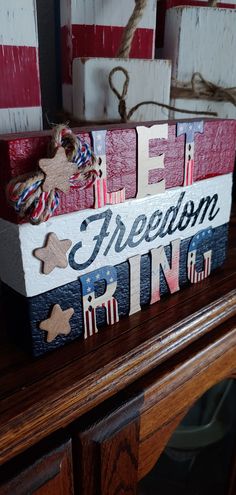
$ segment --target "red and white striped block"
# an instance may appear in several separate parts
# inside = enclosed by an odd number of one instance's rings
[[[36,5],[35,0],[0,0],[0,133],[42,129],[42,115],[39,70],[37,24],[36,17]]]
[[[60,0],[61,10],[61,34],[62,56],[62,89],[64,109],[70,112],[72,111],[72,63],[75,58],[92,57],[115,57],[118,50],[124,28],[134,8],[134,0]],[[148,4],[134,36],[130,58],[153,59],[154,55],[155,33],[156,21],[156,0],[148,0]]]

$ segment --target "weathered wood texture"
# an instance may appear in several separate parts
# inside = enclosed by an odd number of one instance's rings
[[[24,495],[29,493],[36,495],[73,495],[74,491],[73,486],[72,452],[71,451],[71,440],[58,447],[48,453],[43,453],[39,448],[38,458],[34,460],[27,454],[25,459],[18,459],[13,466],[9,464],[0,469],[0,474],[1,478],[0,485],[0,491],[1,495]]]
[[[73,108],[72,99],[72,63],[75,58],[82,57],[116,57],[121,40],[122,34],[134,7],[134,0],[121,0],[118,4],[116,0],[105,1],[103,0],[73,0],[69,2],[66,0],[60,0],[61,14],[61,46],[62,68],[62,88],[64,109],[68,111],[72,112]],[[153,58],[154,54],[155,33],[156,23],[156,4],[155,0],[148,0],[147,7],[135,33],[131,49],[130,57],[135,58],[148,59]]]
[[[127,111],[137,104],[145,100],[156,101],[168,105],[170,96],[171,72],[171,65],[169,60],[150,60],[106,58],[96,58],[92,59],[76,58],[73,63],[73,115],[77,120],[92,121],[120,120],[118,108],[119,101],[112,91],[109,85],[109,74],[112,69],[118,66],[122,66],[128,72],[130,79],[126,101]],[[131,121],[144,121],[151,120],[166,119],[168,115],[168,111],[158,106],[152,105],[144,105],[137,110],[131,117]],[[125,78],[123,72],[118,72],[113,77],[113,84],[121,94]]]
[[[88,452],[89,446],[95,443],[100,432],[103,431],[103,437],[100,441],[105,449],[107,445],[112,445],[112,455],[111,462],[107,464],[106,459],[100,458],[101,472],[106,469],[106,480],[112,479],[116,470],[113,460],[119,458],[121,445],[126,443],[126,450],[128,446],[130,453],[137,444],[136,437],[132,442],[131,437],[127,442],[127,431],[131,431],[138,424],[138,465],[136,475],[140,481],[154,466],[165,447],[170,436],[187,411],[199,397],[215,384],[224,379],[232,376],[235,371],[236,343],[236,319],[234,318],[225,325],[220,326],[215,333],[204,337],[195,344],[160,366],[154,371],[127,389],[124,394],[120,394],[120,402],[124,401],[122,407],[116,409],[110,401],[110,412],[109,409],[109,402],[100,409],[93,411],[94,422],[87,420],[87,425],[81,427],[81,432],[77,432],[81,455],[84,450]],[[129,411],[132,403],[136,419],[130,421],[128,428],[117,425],[118,410],[129,422]],[[126,467],[124,458],[123,463],[123,470],[120,466],[120,486],[122,487]],[[97,462],[93,450],[90,450],[90,463]],[[87,493],[85,476],[82,493]],[[113,429],[119,433],[110,434],[112,422],[114,422]],[[90,490],[89,495],[98,493]],[[119,488],[116,493],[123,493]],[[104,493],[101,489],[99,495]],[[120,413],[120,423],[122,417]]]
[[[212,8],[213,7],[177,7],[168,10],[166,18],[164,47],[163,52],[163,56],[172,60],[172,76],[178,80],[185,83],[191,81],[193,72],[200,72],[205,79],[226,88],[234,87],[236,78],[236,69],[233,63],[236,50],[235,21],[236,23],[236,10]],[[236,113],[235,106],[230,103],[209,101],[198,99],[173,99],[171,103],[181,108],[197,110],[205,110],[216,111],[221,118],[236,118]],[[179,118],[177,113],[169,112],[172,118]],[[185,116],[184,113],[181,118]]]
[[[6,199],[5,188],[10,179],[19,175],[35,170],[39,159],[46,157],[50,140],[50,132],[17,136],[7,136],[0,140],[0,216],[15,223],[19,223],[19,218],[8,204]],[[204,121],[204,133],[195,133],[194,172],[194,181],[202,180],[216,175],[231,173],[234,167],[234,163],[236,142],[235,121],[216,121]],[[106,139],[106,154],[108,191],[115,191],[126,187],[126,199],[134,198],[137,191],[137,138],[135,124],[117,124],[112,126],[105,126],[107,130]],[[181,186],[183,182],[183,163],[184,157],[185,135],[176,136],[176,123],[168,123],[168,140],[158,139],[150,141],[150,158],[164,153],[164,170],[154,170],[150,172],[150,184],[164,178],[166,188]],[[67,194],[60,193],[60,206],[56,211],[56,215],[93,207],[94,200],[93,189],[89,188],[84,190],[72,190]],[[91,127],[87,129],[74,129],[80,138],[91,144],[91,130],[103,128]],[[149,126],[155,124],[153,122],[145,124]]]
[[[24,0],[18,0],[17,3],[13,0],[7,2],[1,0],[0,5],[0,65],[1,69],[0,74],[0,133],[13,132],[31,130],[38,130],[42,128],[41,96],[39,74],[38,47],[37,22],[36,15],[36,4],[35,0],[29,0],[26,7]]]
[[[176,390],[181,383],[186,383],[185,395],[181,393],[181,400],[168,406],[167,397],[164,402],[164,410],[177,415],[186,408],[189,396],[189,405],[212,384],[230,374],[231,362],[235,367],[235,324],[234,317],[236,309],[235,288],[236,264],[235,232],[236,222],[232,226],[230,241],[230,256],[224,267],[202,284],[193,286],[136,314],[113,327],[112,332],[104,331],[100,336],[82,343],[76,342],[52,355],[47,355],[40,360],[33,360],[18,350],[5,334],[3,324],[0,366],[0,389],[1,393],[0,408],[0,423],[1,463],[5,462],[51,433],[67,425],[153,369],[168,358],[206,334],[203,346],[197,344],[196,355],[187,350],[182,357],[178,354],[181,364],[174,360],[172,369],[168,363],[160,370],[160,392],[158,399],[159,404],[171,389],[167,374],[173,370],[170,376],[174,377]],[[188,378],[191,369],[196,381],[196,391],[190,386],[191,382]],[[146,397],[148,408],[153,405],[151,393]],[[210,362],[212,371],[211,377],[205,372]],[[215,330],[222,323],[221,329]],[[155,423],[156,430],[160,427]]]
[[[186,5],[184,6],[189,6],[208,7],[208,0],[183,0],[185,1],[177,0],[160,0],[158,3],[158,21],[156,37],[156,48],[163,48],[164,39],[165,25],[166,11],[171,8]],[[223,8],[227,8],[231,9],[236,7],[235,0],[229,0],[228,2],[224,2],[220,0],[217,4],[217,7]]]

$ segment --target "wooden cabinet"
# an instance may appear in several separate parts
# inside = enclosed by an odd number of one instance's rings
[[[221,325],[214,333],[214,337],[207,335],[196,344],[169,360],[168,364],[163,364],[156,370],[127,389],[124,394],[120,394],[119,399],[115,407],[113,401],[94,411],[90,418],[86,418],[83,426],[77,434],[77,445],[79,456],[82,461],[78,463],[78,475],[80,482],[80,493],[91,495],[136,494],[137,484],[154,466],[166,445],[171,435],[193,403],[205,392],[215,384],[222,380],[233,376],[236,372],[236,352],[234,343],[236,338],[236,317],[226,324]]]
[[[70,440],[58,447],[48,453],[40,453],[40,457],[30,461],[31,454],[34,458],[36,450],[32,454],[27,453],[25,458],[20,458],[11,464],[2,468],[0,473],[1,477],[0,492],[1,495],[24,495],[28,494],[37,495],[73,495],[73,477],[71,447],[71,442]]]
[[[102,331],[87,341],[78,341],[39,359],[33,359],[15,347],[4,330],[4,321],[1,329],[0,366],[0,495],[52,495],[78,494],[83,495],[136,495],[138,482],[153,468],[174,430],[194,402],[208,389],[225,378],[236,377],[236,222],[232,219],[231,227],[229,256],[225,265],[201,283],[196,284],[137,313]],[[50,440],[52,435],[58,439],[61,429],[70,439],[56,447]],[[49,448],[40,452],[40,445],[45,441],[49,441]],[[235,470],[232,466],[231,486],[235,488]],[[36,457],[31,456],[32,448]]]

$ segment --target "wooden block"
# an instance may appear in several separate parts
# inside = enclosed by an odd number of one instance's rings
[[[184,6],[189,6],[208,7],[208,0],[168,0],[160,0],[158,3],[158,23],[156,37],[156,44],[157,48],[162,48],[164,42],[165,22],[166,14],[168,9],[175,7]],[[216,6],[222,8],[227,8],[231,9],[236,7],[235,0],[230,0],[226,2],[219,0]]]
[[[108,79],[110,71],[117,66],[121,66],[128,71],[130,78],[127,99],[126,97],[127,110],[131,109],[136,104],[145,100],[157,101],[165,104],[169,104],[171,72],[171,63],[167,60],[148,60],[104,58],[96,58],[92,59],[75,59],[73,63],[73,114],[76,118],[89,121],[95,121],[120,120],[118,109],[118,100],[110,88]],[[130,119],[136,121],[160,120],[167,118],[168,112],[163,108],[153,105],[146,105],[139,108]],[[124,82],[124,74],[120,73],[116,73],[113,78],[113,83],[121,94]]]
[[[21,295],[3,283],[2,286],[4,307],[7,315],[8,330],[19,345],[27,347],[36,357],[79,338],[84,339],[83,308],[82,286],[79,278],[75,281],[39,295],[27,298]],[[201,272],[203,264],[203,258],[202,253],[212,250],[211,271],[223,264],[227,253],[228,223],[214,229],[212,237],[203,242],[198,249],[197,262],[197,270]],[[118,304],[119,319],[129,315],[131,306],[131,294],[137,289],[137,278],[132,279],[130,269],[130,263],[126,261],[114,267],[117,273],[117,286],[114,295]],[[40,330],[39,326],[42,321],[49,319],[53,307],[58,303],[63,311],[73,308],[74,312],[69,322],[71,330],[68,335],[59,334],[52,342],[47,342],[47,332]],[[139,290],[140,296],[139,303],[140,309],[150,303],[152,295],[151,278],[151,258],[149,253],[140,256],[140,275]],[[182,239],[180,244],[179,287],[182,288],[190,283],[187,268],[188,247],[192,238]],[[100,332],[107,325],[106,310],[99,306],[96,310],[96,323]],[[161,269],[160,272],[160,297],[170,294],[170,288]],[[95,294],[96,298],[104,292],[104,283],[97,281]],[[168,260],[170,264],[172,256],[170,244],[164,248]],[[130,286],[132,281],[136,286]],[[14,311],[11,310],[14,304]]]
[[[29,224],[17,225],[0,219],[0,229],[1,241],[0,254],[1,258],[0,277],[4,282],[18,292],[29,297],[51,290],[103,266],[121,263],[133,256],[140,255],[160,245],[167,245],[177,238],[178,231],[181,239],[193,236],[201,229],[214,228],[229,222],[231,203],[232,173],[194,183],[191,187],[171,188],[163,194],[127,201],[120,204],[105,206],[95,211],[87,210],[59,216],[37,226]],[[47,243],[53,234],[58,239],[58,243],[66,244],[62,258],[55,255],[55,242]],[[41,265],[44,250],[45,268],[42,274]],[[68,263],[66,255],[68,250]]]
[[[236,68],[232,61],[234,60],[236,51],[236,37],[235,33],[236,15],[236,10],[214,8],[210,7],[180,7],[167,10],[163,56],[171,59],[173,64],[172,73],[173,77],[182,82],[190,82],[193,72],[200,72],[205,79],[223,87],[229,88],[235,86],[236,76]],[[205,110],[217,112],[219,118],[236,118],[236,107],[230,103],[209,101],[198,99],[173,99],[170,104],[183,108],[201,111]],[[171,118],[178,118],[179,114],[172,112],[170,114]],[[185,113],[180,118],[186,118]]]
[[[236,121],[204,121],[204,133],[194,133],[194,163],[193,180],[197,181],[222,174],[233,173],[236,143]],[[10,179],[19,175],[35,170],[39,159],[46,158],[50,137],[47,131],[42,133],[19,136],[7,136],[0,141],[0,217],[16,223],[23,222],[6,201],[5,188]],[[137,191],[137,150],[138,140],[136,127],[130,128],[120,124],[107,130],[105,139],[106,151],[107,188],[108,192],[120,190],[124,187],[126,200],[136,197]],[[178,124],[168,123],[168,139],[150,139],[150,157],[157,157],[164,154],[164,169],[151,170],[149,174],[150,185],[164,178],[166,189],[183,185],[184,179],[184,159],[186,143],[186,137],[184,133],[177,135]],[[92,208],[94,203],[94,193],[92,188],[81,190],[71,189],[68,194],[60,193],[60,205],[54,214],[59,215],[87,208]],[[92,133],[74,130],[79,137],[92,146]]]
[[[61,30],[62,82],[63,104],[65,110],[72,112],[72,63],[75,58],[82,57],[115,57],[118,51],[123,31],[134,8],[134,0],[122,0],[118,3],[114,0],[107,1],[103,0],[73,0],[69,2],[66,0],[60,0],[61,16]],[[130,58],[152,59],[154,56],[154,51],[156,20],[156,0],[149,0],[143,16],[136,30],[132,44]]]
[[[39,74],[38,45],[37,23],[36,16],[36,4],[35,0],[29,0],[26,7],[25,0],[19,0],[16,2],[12,0],[7,1],[1,0],[0,5],[0,65],[1,69],[0,74],[0,133],[13,132],[31,130],[38,130],[42,128],[42,120],[41,97]]]

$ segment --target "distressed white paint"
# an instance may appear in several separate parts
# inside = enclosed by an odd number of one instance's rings
[[[60,0],[61,12],[61,26],[67,25],[69,21],[73,24],[97,25],[108,26],[126,26],[129,18],[133,11],[135,4],[134,0],[114,0],[71,0],[71,2],[67,0]],[[139,27],[147,29],[151,29],[155,30],[156,18],[156,0],[148,0],[147,6],[145,9],[142,19],[140,20]]]
[[[37,24],[36,9],[36,0],[0,0],[0,45],[29,46],[38,46]]]
[[[235,62],[236,46],[236,10],[215,8],[211,7],[178,7],[176,8],[168,9],[166,16],[165,33],[163,56],[172,60],[173,67],[172,72],[173,77],[180,81],[185,82],[190,82],[193,72],[200,72],[204,78],[218,85],[225,87],[234,87],[236,84],[236,66]],[[203,111],[216,111],[221,118],[236,118],[236,107],[229,103],[190,99],[173,99],[170,103],[176,107]],[[170,112],[170,118],[190,118],[192,115]],[[193,113],[192,117],[196,117]]]
[[[129,59],[129,60],[109,58],[96,58],[92,59],[75,59],[73,63],[73,113],[76,118],[91,121],[120,119],[118,111],[118,102],[117,98],[111,90],[109,85],[108,78],[110,71],[115,67],[120,65],[128,71],[130,80],[126,102],[128,110],[136,104],[145,100],[152,100],[167,104],[169,104],[171,72],[171,63],[167,60],[147,60]],[[148,121],[161,120],[166,118],[167,111],[154,105],[145,105],[138,109],[133,115],[131,120],[136,121]],[[122,92],[124,80],[124,74],[120,72],[113,75],[113,83],[119,92]]]
[[[138,187],[137,198],[138,198],[165,192],[165,181],[164,179],[156,183],[149,184],[149,171],[157,169],[164,169],[164,154],[160,155],[157,157],[150,157],[149,148],[150,140],[158,138],[163,139],[168,139],[168,124],[157,124],[149,128],[144,126],[137,126],[136,130],[138,135]]]
[[[79,276],[106,265],[116,265],[138,254],[143,254],[156,247],[166,245],[178,238],[183,239],[195,235],[199,230],[210,227],[216,227],[229,221],[231,201],[232,173],[194,183],[192,186],[169,189],[165,193],[140,199],[129,200],[124,203],[102,208],[98,210],[85,210],[52,218],[38,226],[27,224],[17,226],[4,220],[0,220],[0,234],[1,238],[0,253],[0,279],[17,291],[28,296],[33,296],[78,279]],[[219,211],[213,220],[209,220],[207,213],[203,222],[199,224],[200,215],[194,226],[189,226],[181,232],[177,230],[171,234],[166,234],[162,239],[158,236],[148,242],[143,239],[137,247],[126,246],[120,253],[115,251],[113,243],[107,255],[104,252],[116,228],[116,216],[119,214],[126,228],[125,239],[126,241],[134,221],[140,215],[146,215],[148,224],[151,216],[156,210],[160,210],[164,215],[171,206],[176,206],[181,193],[185,193],[181,207],[176,217],[175,224],[179,221],[184,204],[191,200],[195,202],[195,211],[201,198],[218,194],[218,202],[216,207]],[[88,218],[105,212],[109,209],[113,212],[108,227],[109,235],[103,240],[101,248],[94,262],[82,270],[72,269],[69,264],[65,269],[56,268],[48,276],[41,273],[40,261],[33,254],[35,249],[44,246],[46,236],[52,232],[56,233],[59,239],[71,239],[72,247],[81,240],[83,246],[76,252],[75,259],[76,263],[84,263],[90,257],[96,242],[94,238],[100,231],[105,219],[87,222]],[[142,238],[146,228],[146,224],[144,230],[135,236],[135,240]],[[88,225],[82,232],[80,228],[83,221]],[[152,229],[150,236],[154,236],[156,229]],[[169,215],[167,226],[173,217]]]
[[[37,131],[42,129],[42,107],[28,107],[22,108],[10,108],[0,109],[0,133],[20,132],[31,131]]]
[[[171,263],[169,264],[163,245],[151,250],[151,298],[150,305],[160,300],[160,272],[161,268],[162,268],[167,284],[171,293],[177,292],[179,289],[179,272],[180,250],[180,239],[176,239],[171,242]]]

